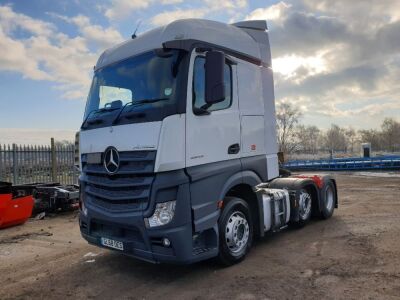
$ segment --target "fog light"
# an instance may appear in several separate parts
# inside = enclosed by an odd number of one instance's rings
[[[144,219],[145,221],[146,227],[155,227],[165,225],[171,222],[174,216],[176,201],[168,201],[170,202],[158,203],[157,202],[156,207],[154,212],[152,216]]]
[[[167,238],[163,238],[162,241],[164,247],[169,247],[171,244],[170,240]]]

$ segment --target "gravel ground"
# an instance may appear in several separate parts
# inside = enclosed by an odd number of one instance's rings
[[[66,298],[141,299],[294,299],[400,299],[400,181],[399,173],[388,176],[374,173],[371,177],[363,171],[362,175],[337,173],[339,192],[339,208],[331,219],[324,221],[315,220],[301,230],[290,229],[267,237],[257,243],[244,262],[229,268],[221,268],[212,260],[188,266],[153,265],[89,245],[80,237],[76,212],[42,220],[32,220],[23,225],[0,231],[0,299],[31,298],[62,299]]]

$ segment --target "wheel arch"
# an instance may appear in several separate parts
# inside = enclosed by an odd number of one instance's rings
[[[244,171],[234,175],[228,179],[221,193],[220,199],[224,199],[226,196],[237,197],[243,199],[249,205],[254,226],[255,237],[264,236],[263,225],[262,221],[264,217],[263,213],[262,200],[260,196],[254,192],[254,187],[262,182],[260,177],[256,173],[252,171]]]

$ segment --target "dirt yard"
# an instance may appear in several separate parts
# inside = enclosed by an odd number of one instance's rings
[[[361,173],[357,175],[337,174],[339,193],[339,208],[331,219],[324,221],[314,221],[301,230],[288,230],[268,237],[257,243],[244,262],[229,268],[221,268],[211,261],[188,266],[153,265],[89,245],[80,237],[76,212],[42,220],[32,220],[24,225],[0,231],[0,299],[17,298],[49,298],[62,299],[69,298],[138,299],[323,299],[400,299],[400,173],[387,176],[371,173]]]

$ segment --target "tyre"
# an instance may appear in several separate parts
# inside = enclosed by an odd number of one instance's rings
[[[295,227],[299,228],[303,227],[308,223],[311,218],[312,214],[312,201],[313,201],[311,193],[307,190],[303,188],[300,192],[299,201],[298,203],[299,207],[299,220],[291,224]]]
[[[283,168],[279,168],[279,173],[280,177],[287,177],[291,176],[291,171],[288,170]]]
[[[323,200],[322,206],[321,209],[321,217],[322,219],[326,219],[330,218],[333,214],[334,208],[335,208],[336,194],[336,190],[334,185],[332,181],[328,181],[324,188],[322,192]]]
[[[245,201],[239,198],[233,197],[228,197],[224,199],[224,204],[222,213],[218,222],[219,232],[219,252],[218,259],[221,264],[225,266],[229,266],[237,263],[243,260],[251,248],[253,237],[253,224],[249,207]]]

